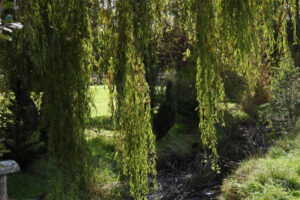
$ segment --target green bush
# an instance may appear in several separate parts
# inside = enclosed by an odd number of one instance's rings
[[[36,106],[30,96],[30,93],[25,93],[21,92],[15,96],[12,94],[8,95],[7,99],[2,101],[2,105],[0,109],[0,134],[1,138],[4,138],[4,144],[7,151],[4,155],[4,159],[14,159],[20,164],[22,168],[26,168],[41,153],[42,143],[40,142],[39,123],[39,117],[38,110]]]
[[[274,73],[275,77],[273,80],[271,90],[273,97],[268,103],[261,106],[260,113],[260,117],[262,122],[268,124],[269,127],[275,135],[280,135],[285,132],[286,133],[290,130],[295,126],[296,120],[299,115],[300,101],[300,95],[299,91],[300,87],[300,82],[299,78],[300,73],[300,69],[294,65],[292,59],[285,59],[280,62],[280,67],[274,69]]]

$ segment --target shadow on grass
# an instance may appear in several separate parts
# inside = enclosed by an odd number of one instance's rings
[[[98,136],[88,140],[87,144],[90,149],[90,151],[92,154],[93,160],[95,165],[97,165],[97,163],[104,162],[111,164],[115,163],[114,162],[113,160],[115,148],[113,143],[113,139],[111,137],[103,136]]]
[[[115,152],[115,148],[114,141],[112,136],[102,135],[98,135],[95,137],[91,138],[86,142],[89,148],[92,155],[93,180],[92,193],[93,199],[110,200],[112,199],[119,200],[129,199],[128,188],[129,187],[124,184],[124,180],[121,175],[121,177],[119,177],[121,173],[121,169],[118,167],[117,163],[114,159]]]
[[[90,165],[93,170],[92,179],[93,184],[91,186],[92,195],[94,200],[109,200],[113,199],[118,200],[124,199],[126,192],[123,186],[118,179],[118,176],[120,171],[117,167],[117,163],[114,159],[115,146],[114,145],[113,138],[108,136],[96,135],[96,136],[87,140],[87,144],[91,154]],[[28,172],[20,172],[8,177],[8,193],[9,197],[17,200],[28,199],[45,199],[50,189],[51,183],[57,172],[54,167],[49,165],[49,161],[45,158],[44,158],[33,163]]]
[[[8,195],[10,198],[17,199],[31,199],[33,198],[44,199],[48,191],[49,187],[49,180],[53,178],[54,177],[56,172],[54,168],[50,166],[46,159],[42,159],[33,163],[32,167],[30,168],[30,172],[20,172],[12,175],[8,177]]]

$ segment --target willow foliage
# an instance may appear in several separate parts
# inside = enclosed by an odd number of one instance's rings
[[[135,199],[143,199],[149,191],[148,183],[149,183],[148,177],[151,174],[156,177],[155,162],[156,157],[155,152],[155,137],[152,132],[151,122],[149,89],[145,77],[145,66],[150,66],[149,55],[149,41],[154,34],[151,30],[157,30],[158,26],[157,16],[159,16],[159,5],[161,1],[136,0],[134,1],[116,1],[117,15],[117,24],[118,42],[116,54],[116,64],[114,70],[114,83],[116,86],[116,102],[117,118],[119,129],[118,141],[120,142],[119,156],[124,173],[129,179],[130,192]],[[154,177],[154,185],[156,185]]]
[[[59,170],[57,177],[53,181],[53,191],[49,198],[58,199],[89,199],[86,193],[88,181],[89,171],[87,163],[88,155],[85,144],[84,131],[85,123],[89,113],[89,96],[88,91],[90,75],[89,60],[91,53],[91,33],[89,17],[89,1],[83,0],[51,0],[47,1],[41,0],[35,1],[19,1],[20,6],[28,6],[30,9],[30,24],[31,38],[30,50],[35,66],[39,67],[43,92],[41,110],[43,117],[43,122],[47,129],[50,154]]]
[[[274,59],[274,52],[281,56],[286,57],[289,50],[287,35],[287,21],[293,21],[294,36],[296,36],[296,0],[289,1],[285,0],[247,0],[243,1],[237,0],[219,0],[215,1],[207,0],[200,1],[194,0],[184,0],[181,8],[186,26],[185,27],[194,43],[194,55],[197,61],[197,81],[196,85],[198,96],[200,121],[199,126],[202,132],[202,138],[203,144],[207,149],[213,160],[217,160],[215,123],[222,119],[222,113],[219,106],[222,102],[224,98],[224,92],[223,81],[220,76],[223,67],[230,66],[239,73],[245,74],[248,78],[250,86],[255,87],[255,80],[263,57],[269,60]]]
[[[44,123],[48,131],[50,153],[60,169],[55,185],[53,199],[89,199],[88,195],[78,195],[87,188],[89,169],[87,165],[88,154],[86,149],[84,135],[84,125],[89,113],[89,101],[88,86],[90,75],[90,62],[92,46],[91,31],[89,14],[90,0],[19,0],[18,5],[28,11],[28,15],[21,21],[27,24],[26,31],[28,39],[29,53],[35,69],[39,73],[43,91],[42,108]],[[273,59],[275,51],[279,56],[288,56],[287,21],[296,22],[296,0],[173,0],[166,3],[179,2],[181,13],[194,46],[193,53],[197,62],[197,81],[196,86],[198,95],[201,135],[204,147],[216,162],[217,157],[216,144],[215,123],[222,119],[222,113],[219,105],[224,100],[224,92],[223,81],[220,75],[223,66],[233,66],[236,71],[246,75],[253,86],[262,57]],[[130,191],[135,199],[142,199],[149,192],[148,181],[149,174],[156,175],[155,166],[155,138],[153,134],[151,125],[149,89],[145,79],[145,69],[151,65],[150,60],[149,48],[150,40],[157,39],[161,33],[159,18],[161,17],[164,4],[162,0],[130,0],[106,1],[102,0],[103,8],[99,14],[102,25],[98,39],[102,46],[110,51],[102,51],[101,64],[111,67],[108,70],[112,76],[110,87],[111,94],[116,89],[115,103],[118,124],[119,160],[125,174],[129,179]],[[294,24],[294,35],[296,35],[296,29]],[[117,37],[117,43],[112,42]]]

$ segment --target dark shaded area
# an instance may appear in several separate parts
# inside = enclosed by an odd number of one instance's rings
[[[166,96],[165,100],[159,108],[158,113],[154,116],[153,123],[153,129],[157,139],[160,139],[167,134],[167,132],[171,129],[175,122],[176,111],[175,108],[175,102],[172,89],[172,83],[170,80],[167,84],[166,92]]]
[[[265,137],[265,127],[257,127],[256,124],[244,122],[244,125],[240,125],[228,132],[224,129],[218,131],[220,135],[222,130],[226,137],[220,138],[218,146],[219,158],[218,164],[220,168],[220,173],[218,173],[212,169],[211,163],[206,161],[200,144],[195,143],[193,146],[193,151],[184,155],[179,155],[173,154],[163,160],[159,159],[158,173],[157,177],[158,185],[158,192],[155,194],[150,194],[148,199],[153,200],[157,194],[159,199],[166,200],[200,200],[217,199],[217,196],[220,195],[220,188],[223,178],[232,172],[235,168],[239,166],[239,162],[253,154],[259,155],[263,154],[267,151],[269,144]]]

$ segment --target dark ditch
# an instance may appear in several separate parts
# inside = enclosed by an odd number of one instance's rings
[[[165,200],[211,200],[216,199],[221,193],[220,189],[223,179],[229,175],[239,164],[241,161],[251,155],[265,153],[269,145],[267,143],[264,137],[265,127],[240,127],[226,139],[219,142],[218,149],[220,156],[219,161],[219,165],[221,169],[220,173],[217,173],[211,169],[211,165],[204,161],[203,152],[198,152],[195,156],[188,155],[184,157],[179,157],[173,156],[168,159],[158,162],[157,186],[157,191],[149,195],[147,199],[152,200],[156,199]]]

